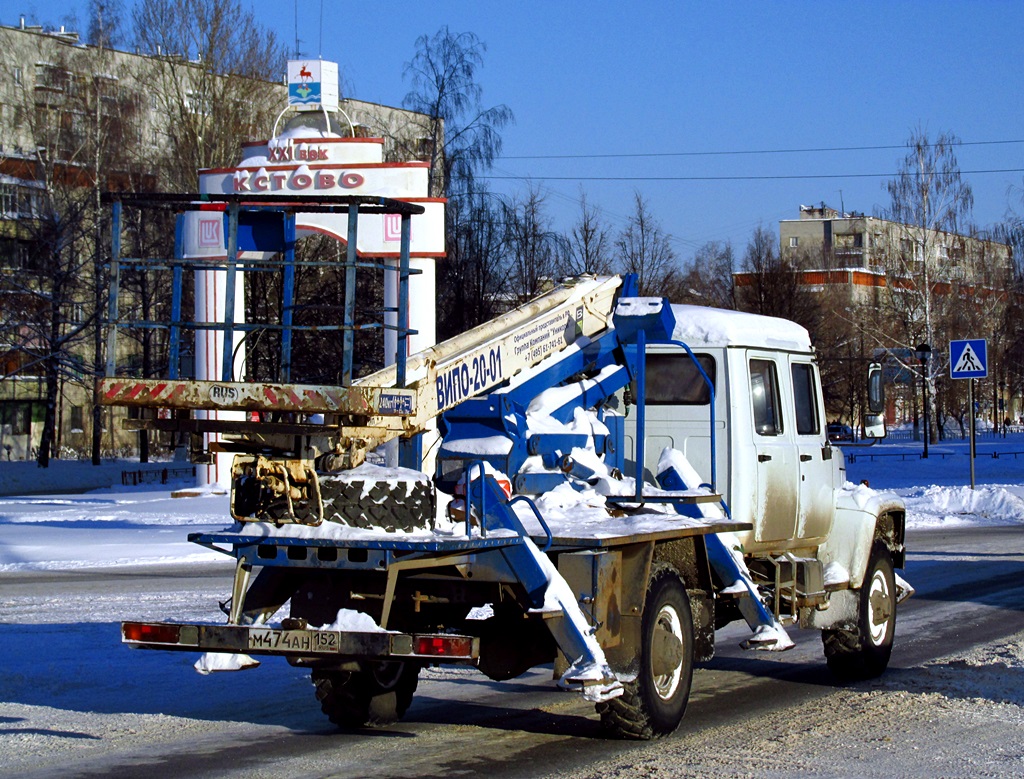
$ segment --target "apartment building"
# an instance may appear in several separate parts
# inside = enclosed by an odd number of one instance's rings
[[[75,457],[91,448],[93,411],[92,390],[96,317],[95,251],[103,226],[96,226],[95,192],[104,190],[197,191],[199,166],[235,164],[242,155],[241,144],[270,138],[278,121],[287,120],[287,88],[284,79],[272,82],[208,75],[201,66],[170,53],[153,56],[84,45],[75,31],[27,26],[22,22],[18,27],[0,27],[0,459],[31,459],[39,446],[47,406],[52,402],[57,417],[53,454]],[[429,117],[392,107],[342,98],[339,122],[332,115],[329,129],[343,135],[385,137],[385,153],[392,159],[424,159],[430,156]],[[136,435],[122,430],[117,410],[103,409],[103,452],[125,455],[136,446]],[[195,148],[208,152],[213,133],[225,136],[220,153],[195,159],[182,150],[181,135],[190,132],[197,137]],[[129,343],[118,349],[118,371],[130,375],[140,372],[143,362],[137,347]],[[59,388],[55,400],[47,397],[46,365],[59,364]],[[220,122],[217,104],[232,103],[237,122],[228,126]]]

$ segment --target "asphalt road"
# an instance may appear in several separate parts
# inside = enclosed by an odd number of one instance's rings
[[[792,629],[797,648],[784,653],[743,652],[737,647],[746,629],[735,625],[718,634],[718,657],[695,672],[692,698],[682,728],[671,737],[643,745],[602,739],[594,709],[577,695],[556,691],[546,668],[509,682],[495,683],[470,670],[424,672],[418,694],[404,721],[386,730],[349,734],[336,732],[322,716],[303,673],[274,658],[255,671],[200,678],[188,668],[193,656],[129,650],[115,644],[118,619],[197,613],[224,597],[230,585],[230,569],[204,567],[0,575],[0,640],[16,673],[0,679],[0,776],[125,777],[407,777],[672,776],[796,776],[810,771],[781,767],[773,774],[743,751],[730,759],[727,745],[745,736],[759,755],[782,749],[778,743],[757,745],[759,728],[778,728],[778,741],[803,732],[808,743],[830,717],[847,718],[836,706],[864,706],[881,688],[877,683],[846,689],[835,684],[825,667],[818,633]],[[1024,631],[1024,531],[1015,527],[911,532],[910,557],[904,576],[918,591],[900,610],[895,648],[883,692],[918,691],[922,667],[934,660],[1002,640]],[[908,704],[893,724],[875,717],[882,752],[853,738],[854,751],[877,751],[875,769],[869,755],[835,752],[831,737],[820,738],[820,765],[833,764],[834,775],[923,776],[919,755],[884,751],[885,729],[913,728],[903,718],[932,716]],[[79,607],[91,621],[78,624],[67,617]],[[678,753],[686,764],[657,762]],[[816,767],[819,761],[801,749],[801,759]],[[43,668],[32,671],[35,656]]]

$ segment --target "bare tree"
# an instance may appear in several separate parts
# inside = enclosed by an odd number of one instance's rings
[[[123,44],[123,32],[121,28],[121,22],[125,15],[122,0],[90,0],[88,7],[89,24],[87,30],[87,41],[90,45],[105,49],[111,49]]]
[[[510,205],[486,190],[477,190],[450,200],[447,207],[448,236],[446,257],[438,265],[438,334],[442,339],[453,336],[492,318],[509,307],[511,296],[506,252],[504,216]]]
[[[588,203],[585,193],[581,192],[579,217],[571,229],[563,259],[559,269],[560,275],[571,276],[583,274],[592,274],[603,275],[611,272],[612,263],[610,256],[611,240],[606,226],[602,223],[599,210]]]
[[[502,149],[500,130],[515,120],[511,109],[503,104],[486,108],[482,104],[482,89],[475,78],[482,65],[486,46],[473,32],[453,33],[444,25],[432,38],[422,34],[416,41],[416,55],[405,65],[404,76],[411,81],[411,89],[403,101],[404,107],[427,116],[421,135],[429,153],[430,171],[430,196],[440,196],[471,188],[470,183],[476,174],[489,168]]]
[[[647,202],[638,192],[634,192],[634,212],[629,218],[627,225],[615,242],[620,255],[619,262],[621,272],[637,274],[640,295],[658,295],[668,277],[677,270],[677,258],[671,247],[668,236],[651,213]]]
[[[710,241],[706,243],[698,249],[690,263],[683,269],[677,289],[673,291],[672,298],[674,302],[687,303],[729,309],[736,308],[734,280],[734,256],[731,242]]]
[[[748,282],[736,289],[737,304],[740,309],[760,314],[785,318],[802,325],[814,333],[820,321],[820,308],[814,295],[801,283],[800,272],[785,258],[781,257],[777,249],[777,239],[774,234],[762,226],[758,226],[752,235],[743,258],[743,268]]]
[[[478,184],[477,175],[489,168],[502,149],[501,129],[514,121],[512,110],[503,104],[484,108],[477,73],[483,65],[486,46],[473,32],[453,33],[445,25],[432,36],[422,35],[415,41],[416,52],[403,71],[411,86],[402,106],[424,115],[418,126],[404,126],[386,134],[401,157],[429,160],[429,195],[449,197],[446,209],[446,257],[438,266],[439,311],[438,330],[440,337],[449,337],[486,320],[508,306],[508,284],[504,237],[507,205]]]
[[[161,161],[162,185],[173,191],[195,190],[197,169],[232,164],[237,160],[240,142],[266,135],[279,107],[266,100],[267,82],[281,78],[287,54],[272,30],[259,23],[253,11],[244,9],[240,0],[139,0],[132,12],[136,43],[142,50],[153,56],[152,101],[167,125],[154,128],[166,153]]]
[[[14,130],[20,137],[31,138],[32,165],[26,172],[36,190],[35,205],[22,215],[21,230],[27,250],[25,273],[4,277],[8,299],[19,299],[20,318],[15,329],[20,335],[13,348],[22,355],[14,362],[20,372],[38,370],[45,379],[45,413],[37,460],[45,467],[56,448],[58,428],[58,398],[65,382],[85,383],[85,375],[94,373],[104,358],[97,316],[105,293],[105,269],[96,238],[100,232],[100,192],[124,185],[132,170],[126,151],[136,140],[137,98],[121,85],[115,66],[92,51],[69,45],[66,40],[38,35],[39,53],[34,73],[20,95]],[[87,333],[94,335],[91,359],[83,357]],[[94,415],[94,441],[99,441],[100,419]],[[94,445],[94,463],[99,461],[98,445]]]
[[[942,133],[933,141],[919,128],[908,138],[906,154],[895,177],[884,185],[890,196],[890,206],[881,214],[892,223],[892,234],[883,237],[884,245],[880,253],[886,268],[886,306],[890,321],[885,338],[896,354],[912,354],[916,345],[923,342],[933,346],[949,335],[956,318],[970,313],[971,308],[950,292],[955,285],[961,292],[976,281],[975,259],[968,255],[969,246],[961,236],[968,234],[973,197],[970,185],[962,179],[955,150],[960,141],[951,133]],[[932,429],[928,434],[934,439],[938,416],[936,412],[936,376],[947,369],[942,350],[934,349],[925,380],[929,385]],[[915,359],[904,359],[904,367],[916,375],[922,369]]]
[[[566,254],[564,239],[553,229],[550,217],[546,214],[544,197],[536,188],[530,188],[524,198],[513,198],[505,210],[505,242],[507,249],[512,292],[520,300],[525,300],[541,292],[545,283],[550,283],[556,274],[556,269],[563,264],[562,257]]]

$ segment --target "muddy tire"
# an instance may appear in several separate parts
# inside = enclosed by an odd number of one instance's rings
[[[828,668],[842,680],[858,680],[874,678],[882,674],[887,668],[891,655],[895,631],[896,609],[896,591],[894,571],[890,552],[882,543],[875,543],[870,556],[863,586],[860,591],[857,624],[841,629],[823,630],[822,639]]]
[[[312,681],[316,688],[316,696],[323,712],[334,724],[344,729],[387,726],[401,719],[410,705],[418,683],[419,668],[408,663],[396,662],[374,663],[368,670],[357,672],[318,670],[312,671]]]
[[[675,569],[665,565],[654,567],[646,596],[642,621],[639,672],[635,681],[626,683],[623,696],[597,704],[603,729],[608,736],[645,740],[669,734],[676,730],[685,712],[692,680],[694,639],[690,603],[686,590]]]

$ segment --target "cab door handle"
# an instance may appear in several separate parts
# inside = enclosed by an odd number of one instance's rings
[[[758,462],[766,462],[772,460],[772,456],[767,454],[758,454]]]
[[[801,462],[806,462],[812,460],[812,456],[808,454],[801,454],[799,458]]]

